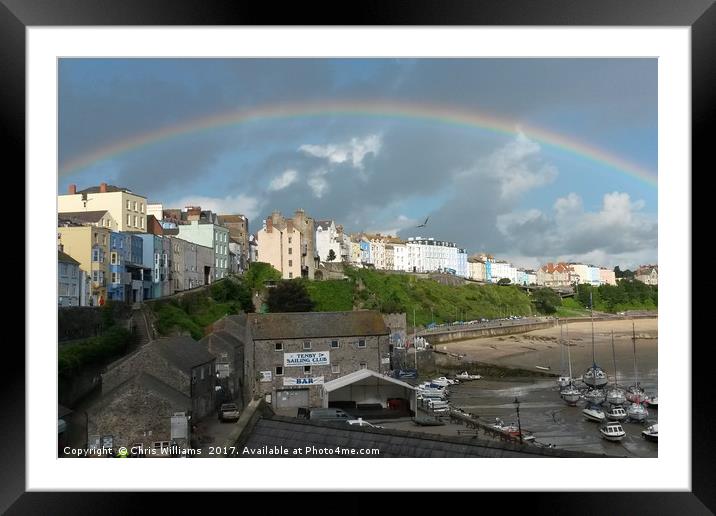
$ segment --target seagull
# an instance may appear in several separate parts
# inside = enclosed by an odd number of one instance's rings
[[[417,228],[424,227],[425,227],[429,219],[429,217],[427,217],[424,222],[423,224],[416,226]]]

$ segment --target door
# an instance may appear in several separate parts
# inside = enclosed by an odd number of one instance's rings
[[[288,408],[309,407],[309,389],[293,389],[291,390],[278,390],[276,393],[276,408]]]

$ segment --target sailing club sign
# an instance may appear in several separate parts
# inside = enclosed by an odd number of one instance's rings
[[[314,385],[320,385],[324,384],[324,376],[318,377],[312,377],[294,378],[284,377],[283,381],[283,385],[286,386]]]
[[[329,352],[325,351],[323,352],[286,353],[284,355],[284,366],[286,367],[330,365]]]

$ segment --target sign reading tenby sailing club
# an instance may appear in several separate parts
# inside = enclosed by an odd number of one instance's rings
[[[324,384],[324,376],[318,377],[303,377],[295,378],[283,377],[283,386],[309,385],[319,385]]]
[[[295,366],[330,365],[329,353],[327,350],[322,352],[287,353],[284,354],[284,367],[290,367]]]

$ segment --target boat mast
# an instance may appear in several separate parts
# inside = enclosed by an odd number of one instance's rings
[[[613,355],[614,370],[615,386],[616,388],[618,385],[617,371],[615,354],[614,339],[613,330],[612,328],[611,335],[611,340]]]
[[[562,325],[560,320],[560,348],[561,352],[560,356],[561,360],[561,366],[560,373],[563,377],[564,369],[564,349],[563,330]]]
[[[593,368],[594,370],[596,365],[595,354],[595,350],[594,329],[593,306],[593,302],[592,293],[590,289],[590,305],[591,321],[592,339],[593,361]],[[595,382],[596,380],[596,372],[595,374]]]
[[[634,321],[632,322],[633,328],[633,335],[632,339],[633,343],[633,350],[634,370],[635,382],[635,386],[638,390],[639,386],[637,368],[636,357],[635,344],[636,340],[635,329]]]
[[[571,354],[569,344],[568,329],[568,325],[566,328],[567,352],[568,356],[569,371],[570,385],[571,386],[572,384],[572,377],[571,358]]]

